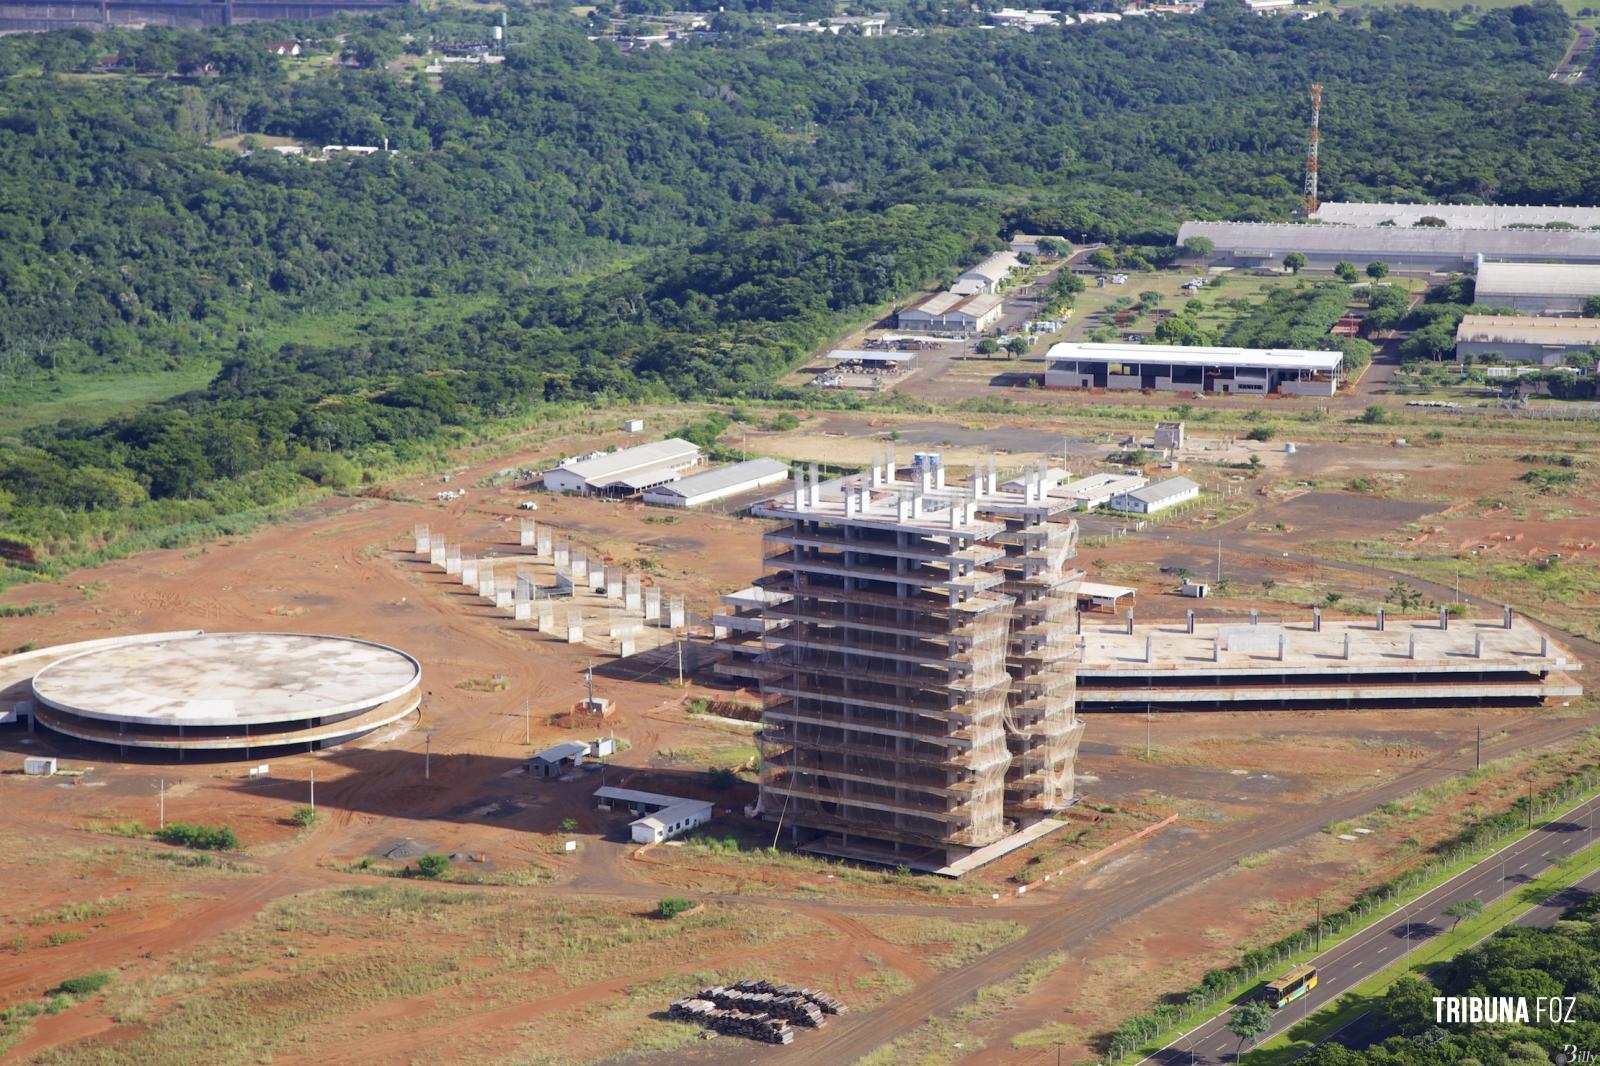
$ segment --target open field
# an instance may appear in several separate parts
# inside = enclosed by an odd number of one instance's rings
[[[752,699],[693,680],[680,690],[672,661],[617,662],[508,621],[406,551],[412,523],[424,522],[478,553],[515,558],[517,502],[535,499],[541,524],[687,598],[692,620],[760,572],[759,521],[520,491],[495,472],[629,439],[605,421],[555,423],[465,453],[449,468],[465,499],[436,502],[437,476],[419,473],[320,501],[253,535],[141,556],[5,592],[3,606],[54,605],[47,613],[0,618],[0,648],[181,627],[355,633],[419,655],[427,699],[409,726],[327,753],[273,757],[268,778],[251,782],[238,762],[162,764],[13,732],[0,734],[0,770],[47,750],[84,775],[47,781],[0,773],[14,827],[0,849],[0,878],[23,885],[0,924],[0,1007],[36,1002],[63,979],[102,969],[114,975],[105,991],[27,1021],[14,1054],[47,1062],[140,1061],[169,1046],[197,1063],[259,1045],[277,1061],[585,1061],[616,1054],[648,1061],[745,1062],[750,1045],[684,1043],[693,1033],[652,1016],[678,993],[714,977],[776,976],[830,990],[858,1011],[772,1056],[785,1062],[844,1062],[900,1038],[881,1061],[954,1060],[1042,1063],[1096,1055],[1090,1041],[1126,1014],[1303,921],[1312,895],[1336,901],[1417,861],[1466,816],[1492,809],[1593,754],[1571,742],[1596,717],[1593,700],[1549,710],[1164,714],[1148,724],[1136,716],[1094,715],[1079,758],[1081,802],[1062,830],[958,882],[767,851],[772,830],[741,815],[755,793],[747,773],[719,793],[704,771],[749,763],[751,729],[690,710],[695,699]],[[1386,426],[1272,416],[1299,451],[1227,440],[1262,422],[1243,409],[1188,409],[1195,446],[1181,469],[1228,497],[1223,518],[1189,512],[1140,536],[1093,515],[1079,560],[1089,573],[1137,586],[1140,617],[1181,617],[1176,571],[1209,574],[1222,538],[1224,579],[1206,613],[1362,611],[1383,602],[1396,578],[1334,556],[1329,543],[1461,546],[1488,533],[1480,500],[1501,499],[1522,538],[1487,554],[1491,565],[1522,566],[1536,548],[1587,558],[1571,545],[1595,514],[1590,492],[1537,492],[1519,455],[1582,454],[1576,429],[1466,424],[1429,414]],[[730,429],[753,453],[852,465],[892,439],[902,452],[941,449],[957,466],[999,447],[1009,468],[1052,452],[1079,473],[1108,468],[1122,438],[1175,409],[1143,403],[1037,413],[799,413],[796,429]],[[635,854],[622,813],[594,810],[598,774],[536,782],[521,771],[528,752],[573,736],[550,721],[581,695],[593,660],[595,692],[619,707],[607,726],[629,745],[604,773],[606,783],[705,797],[719,809],[698,840]],[[227,823],[244,851],[214,858],[146,842],[130,823],[155,824],[162,781],[168,819]],[[1505,583],[1512,604],[1535,611],[1536,594],[1467,553],[1462,593]],[[456,857],[445,884],[398,876],[425,850]],[[1497,762],[1491,776],[1462,778],[1477,727]],[[706,905],[669,923],[645,915],[668,894]],[[314,771],[320,820],[310,829],[291,824]],[[694,411],[644,411],[654,427],[687,420]],[[1326,830],[1334,821],[1373,830],[1351,843]],[[316,981],[315,1008],[291,999],[303,982]],[[1158,825],[1134,847],[1101,850]]]
[[[86,375],[62,373],[49,379],[31,378],[19,385],[7,385],[0,395],[0,434],[16,432],[25,428],[66,418],[94,420],[132,413],[149,405],[204,386],[215,376],[217,366],[208,364],[174,371],[155,371],[115,375],[105,374]]]

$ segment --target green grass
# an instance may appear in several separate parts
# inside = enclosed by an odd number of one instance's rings
[[[1286,1066],[1332,1034],[1381,1004],[1389,987],[1405,973],[1422,974],[1440,962],[1449,959],[1505,927],[1528,910],[1600,868],[1600,844],[1594,844],[1553,866],[1552,870],[1526,886],[1486,905],[1480,916],[1463,921],[1457,927],[1430,940],[1366,979],[1300,1024],[1285,1030],[1245,1056],[1251,1066]]]
[[[0,387],[0,434],[13,433],[32,426],[69,418],[96,421],[136,411],[146,406],[205,386],[217,372],[218,364],[206,363],[179,370],[120,374],[100,374],[60,373],[48,378],[39,378]]]
[[[252,330],[254,338],[270,350],[286,344],[314,347],[332,347],[389,335],[419,333],[439,324],[463,319],[494,304],[497,296],[484,294],[473,296],[426,297],[400,296],[368,301],[338,309],[319,308],[283,317],[280,321]]]

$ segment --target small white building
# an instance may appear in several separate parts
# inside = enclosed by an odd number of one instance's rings
[[[994,293],[1014,270],[1020,269],[1023,265],[1016,255],[1009,250],[991,254],[976,265],[960,275],[949,291],[962,295],[971,295],[979,293]]]
[[[675,438],[667,439],[581,460],[570,460],[542,474],[544,487],[554,491],[599,494],[628,495],[679,479],[684,472],[699,464],[702,455],[697,445]]]
[[[1109,508],[1115,511],[1138,514],[1153,514],[1199,497],[1200,485],[1185,477],[1178,476],[1118,494],[1109,501]]]
[[[623,430],[628,433],[638,433],[643,432],[646,422],[642,419],[628,419],[623,424]]]
[[[1106,505],[1114,496],[1144,487],[1149,480],[1139,475],[1109,474],[1095,474],[1057,487],[1049,492],[1051,496],[1071,500],[1076,508],[1087,511]]]
[[[24,774],[31,776],[54,776],[58,771],[57,759],[53,757],[24,757]]]
[[[594,792],[595,798],[610,805],[622,804],[641,816],[630,823],[631,838],[636,843],[651,844],[670,839],[712,820],[714,806],[710,802],[605,785]]]
[[[786,463],[764,457],[706,471],[646,490],[642,497],[645,503],[663,506],[695,507],[786,480],[790,473]]]
[[[1005,8],[989,13],[988,18],[992,25],[1020,29],[1028,33],[1039,28],[1061,25],[1058,19],[1059,13],[1044,10],[1032,11]]]

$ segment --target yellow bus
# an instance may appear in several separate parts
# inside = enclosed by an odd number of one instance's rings
[[[1275,1009],[1281,1009],[1291,1002],[1304,996],[1318,984],[1317,968],[1309,965],[1303,965],[1292,970],[1283,976],[1267,985],[1263,993],[1263,999]]]

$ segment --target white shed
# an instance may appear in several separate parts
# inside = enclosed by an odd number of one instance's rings
[[[633,842],[650,844],[673,838],[711,820],[713,805],[707,801],[685,800],[677,804],[662,809],[633,821],[630,825]]]

